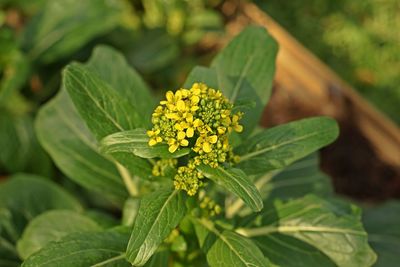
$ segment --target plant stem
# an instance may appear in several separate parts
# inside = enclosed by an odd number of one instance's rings
[[[226,216],[227,218],[231,218],[243,207],[244,203],[241,199],[236,199],[236,201],[229,205],[226,211]],[[263,176],[255,182],[255,185],[258,190],[259,190],[266,184],[277,174],[282,170],[277,170],[279,171],[273,171]]]
[[[116,165],[119,172],[126,187],[128,192],[131,197],[136,197],[140,194],[139,193],[137,186],[137,179],[136,177],[132,177],[127,169],[123,166],[117,162],[115,162]]]

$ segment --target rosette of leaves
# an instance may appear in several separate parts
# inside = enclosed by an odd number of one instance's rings
[[[88,230],[82,229],[49,239],[56,242],[42,242],[35,252],[24,251],[24,245],[18,247],[26,259],[22,266],[277,266],[371,266],[377,258],[367,243],[367,235],[362,226],[359,208],[333,198],[328,179],[318,169],[318,160],[314,152],[335,140],[338,134],[338,128],[334,120],[324,117],[310,118],[266,129],[256,127],[269,98],[274,74],[277,44],[263,28],[248,27],[217,55],[210,67],[197,67],[191,72],[182,88],[191,88],[194,83],[203,83],[212,88],[218,89],[232,106],[232,114],[243,114],[236,132],[232,130],[227,138],[233,154],[239,156],[238,160],[219,162],[213,165],[199,164],[194,167],[202,176],[203,185],[192,195],[173,184],[178,167],[188,164],[188,158],[196,152],[191,141],[177,143],[158,139],[155,128],[148,136],[144,129],[152,129],[151,116],[157,105],[146,85],[118,52],[103,46],[96,48],[87,64],[71,63],[63,72],[63,87],[60,93],[41,110],[36,121],[36,130],[41,143],[64,174],[85,188],[99,193],[122,211],[121,226]],[[37,222],[22,235],[24,244],[28,244],[41,222]],[[216,140],[212,137],[200,143],[204,153],[211,152]],[[159,161],[171,163],[157,165]]]

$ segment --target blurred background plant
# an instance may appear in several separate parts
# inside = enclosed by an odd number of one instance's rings
[[[371,102],[399,124],[400,120],[400,110],[399,106],[400,100],[400,30],[400,2],[396,0],[367,0],[363,1],[341,0],[336,1],[322,0],[287,1],[271,0],[267,1],[255,0],[258,5],[275,19],[297,39],[319,57],[345,80],[351,84]]]
[[[217,35],[223,31],[223,24],[221,15],[213,9],[220,1],[210,1],[198,0],[192,1],[174,0],[170,1],[156,0],[137,1],[119,0],[92,0],[88,1],[72,0],[49,1],[45,0],[0,0],[0,114],[0,142],[2,149],[0,160],[0,173],[6,174],[23,171],[48,175],[51,168],[51,162],[36,141],[33,129],[33,117],[39,106],[56,93],[59,88],[61,76],[61,70],[66,63],[72,60],[86,60],[97,43],[112,45],[124,54],[128,62],[146,77],[153,88],[164,88],[175,87],[183,82],[188,71],[203,60],[203,53],[196,44],[206,35]]]

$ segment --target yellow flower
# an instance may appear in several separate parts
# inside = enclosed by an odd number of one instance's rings
[[[232,122],[231,126],[235,131],[240,133],[241,132],[243,131],[243,127],[241,124],[240,126],[238,122],[240,118],[238,115],[233,115],[232,118]]]
[[[185,190],[190,195],[194,195],[202,184],[199,178],[201,174],[195,168],[201,164],[205,164],[214,168],[225,161],[234,162],[235,156],[229,143],[229,135],[232,130],[239,132],[243,132],[243,126],[239,124],[242,114],[240,112],[232,114],[233,105],[227,98],[222,95],[221,91],[211,88],[202,83],[194,83],[190,89],[181,88],[175,92],[169,91],[165,94],[165,99],[161,101],[159,106],[155,109],[152,116],[153,128],[147,132],[149,138],[149,145],[153,146],[161,142],[167,143],[169,152],[173,153],[181,147],[186,147],[190,144],[194,144],[191,148],[194,153],[187,156],[189,161],[187,165],[179,167],[176,175],[174,179],[174,184],[177,189]],[[158,167],[154,169],[154,174],[162,173]],[[213,212],[218,213],[217,209]]]

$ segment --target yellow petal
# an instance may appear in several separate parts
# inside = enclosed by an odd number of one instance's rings
[[[239,120],[239,117],[237,115],[233,115],[232,118],[232,122],[235,123]]]
[[[174,95],[172,91],[168,91],[166,94],[166,98],[168,102],[172,102],[174,98]]]
[[[157,143],[162,142],[162,138],[159,136],[157,137],[156,138]]]
[[[202,146],[204,152],[208,153],[211,152],[212,148],[211,150],[211,146],[208,142],[204,142],[203,144],[203,148]]]
[[[191,127],[187,129],[186,132],[186,136],[190,138],[193,137],[194,133],[194,129]]]
[[[221,126],[217,128],[218,133],[221,135],[225,133],[226,132],[226,128],[225,127],[221,127]]]
[[[192,105],[194,105],[198,104],[200,100],[199,96],[195,95],[194,95],[190,98]]]
[[[194,127],[198,127],[202,125],[203,125],[203,123],[200,119],[196,119],[193,123]]]
[[[177,150],[178,146],[177,144],[172,144],[174,145],[170,145],[168,150],[169,150],[170,153],[173,153]]]
[[[186,121],[189,122],[193,122],[193,115],[191,113],[187,113],[186,117]]]
[[[170,138],[167,143],[169,144],[167,145],[171,145],[170,146],[176,143],[176,140],[172,138]]]
[[[178,102],[177,100],[176,106],[178,110],[182,112],[185,111],[186,108],[185,103],[183,100],[179,100]]]
[[[175,93],[175,100],[178,101],[182,99],[182,94],[181,90],[177,90]]]
[[[180,141],[180,145],[183,146],[188,146],[189,143],[188,140],[184,139]]]
[[[152,139],[149,140],[148,144],[151,146],[153,146],[157,144],[157,140],[152,138]]]
[[[234,126],[234,130],[239,133],[243,131],[243,126],[238,124]]]
[[[164,115],[169,119],[179,120],[179,118],[180,118],[178,114],[174,113],[168,113]]]
[[[147,133],[148,136],[150,137],[154,136],[155,132],[151,130],[148,130]]]
[[[182,131],[183,129],[182,124],[178,123],[177,122],[174,126],[175,129],[179,131]]]
[[[201,89],[197,87],[193,86],[191,91],[193,91],[191,92],[195,95],[200,95],[201,91]]]
[[[181,140],[185,138],[186,136],[185,132],[181,131],[179,133],[178,131],[177,138],[179,140]]]
[[[218,139],[217,135],[212,135],[214,136],[210,136],[208,139],[209,142],[213,144],[215,144],[216,143]]]

